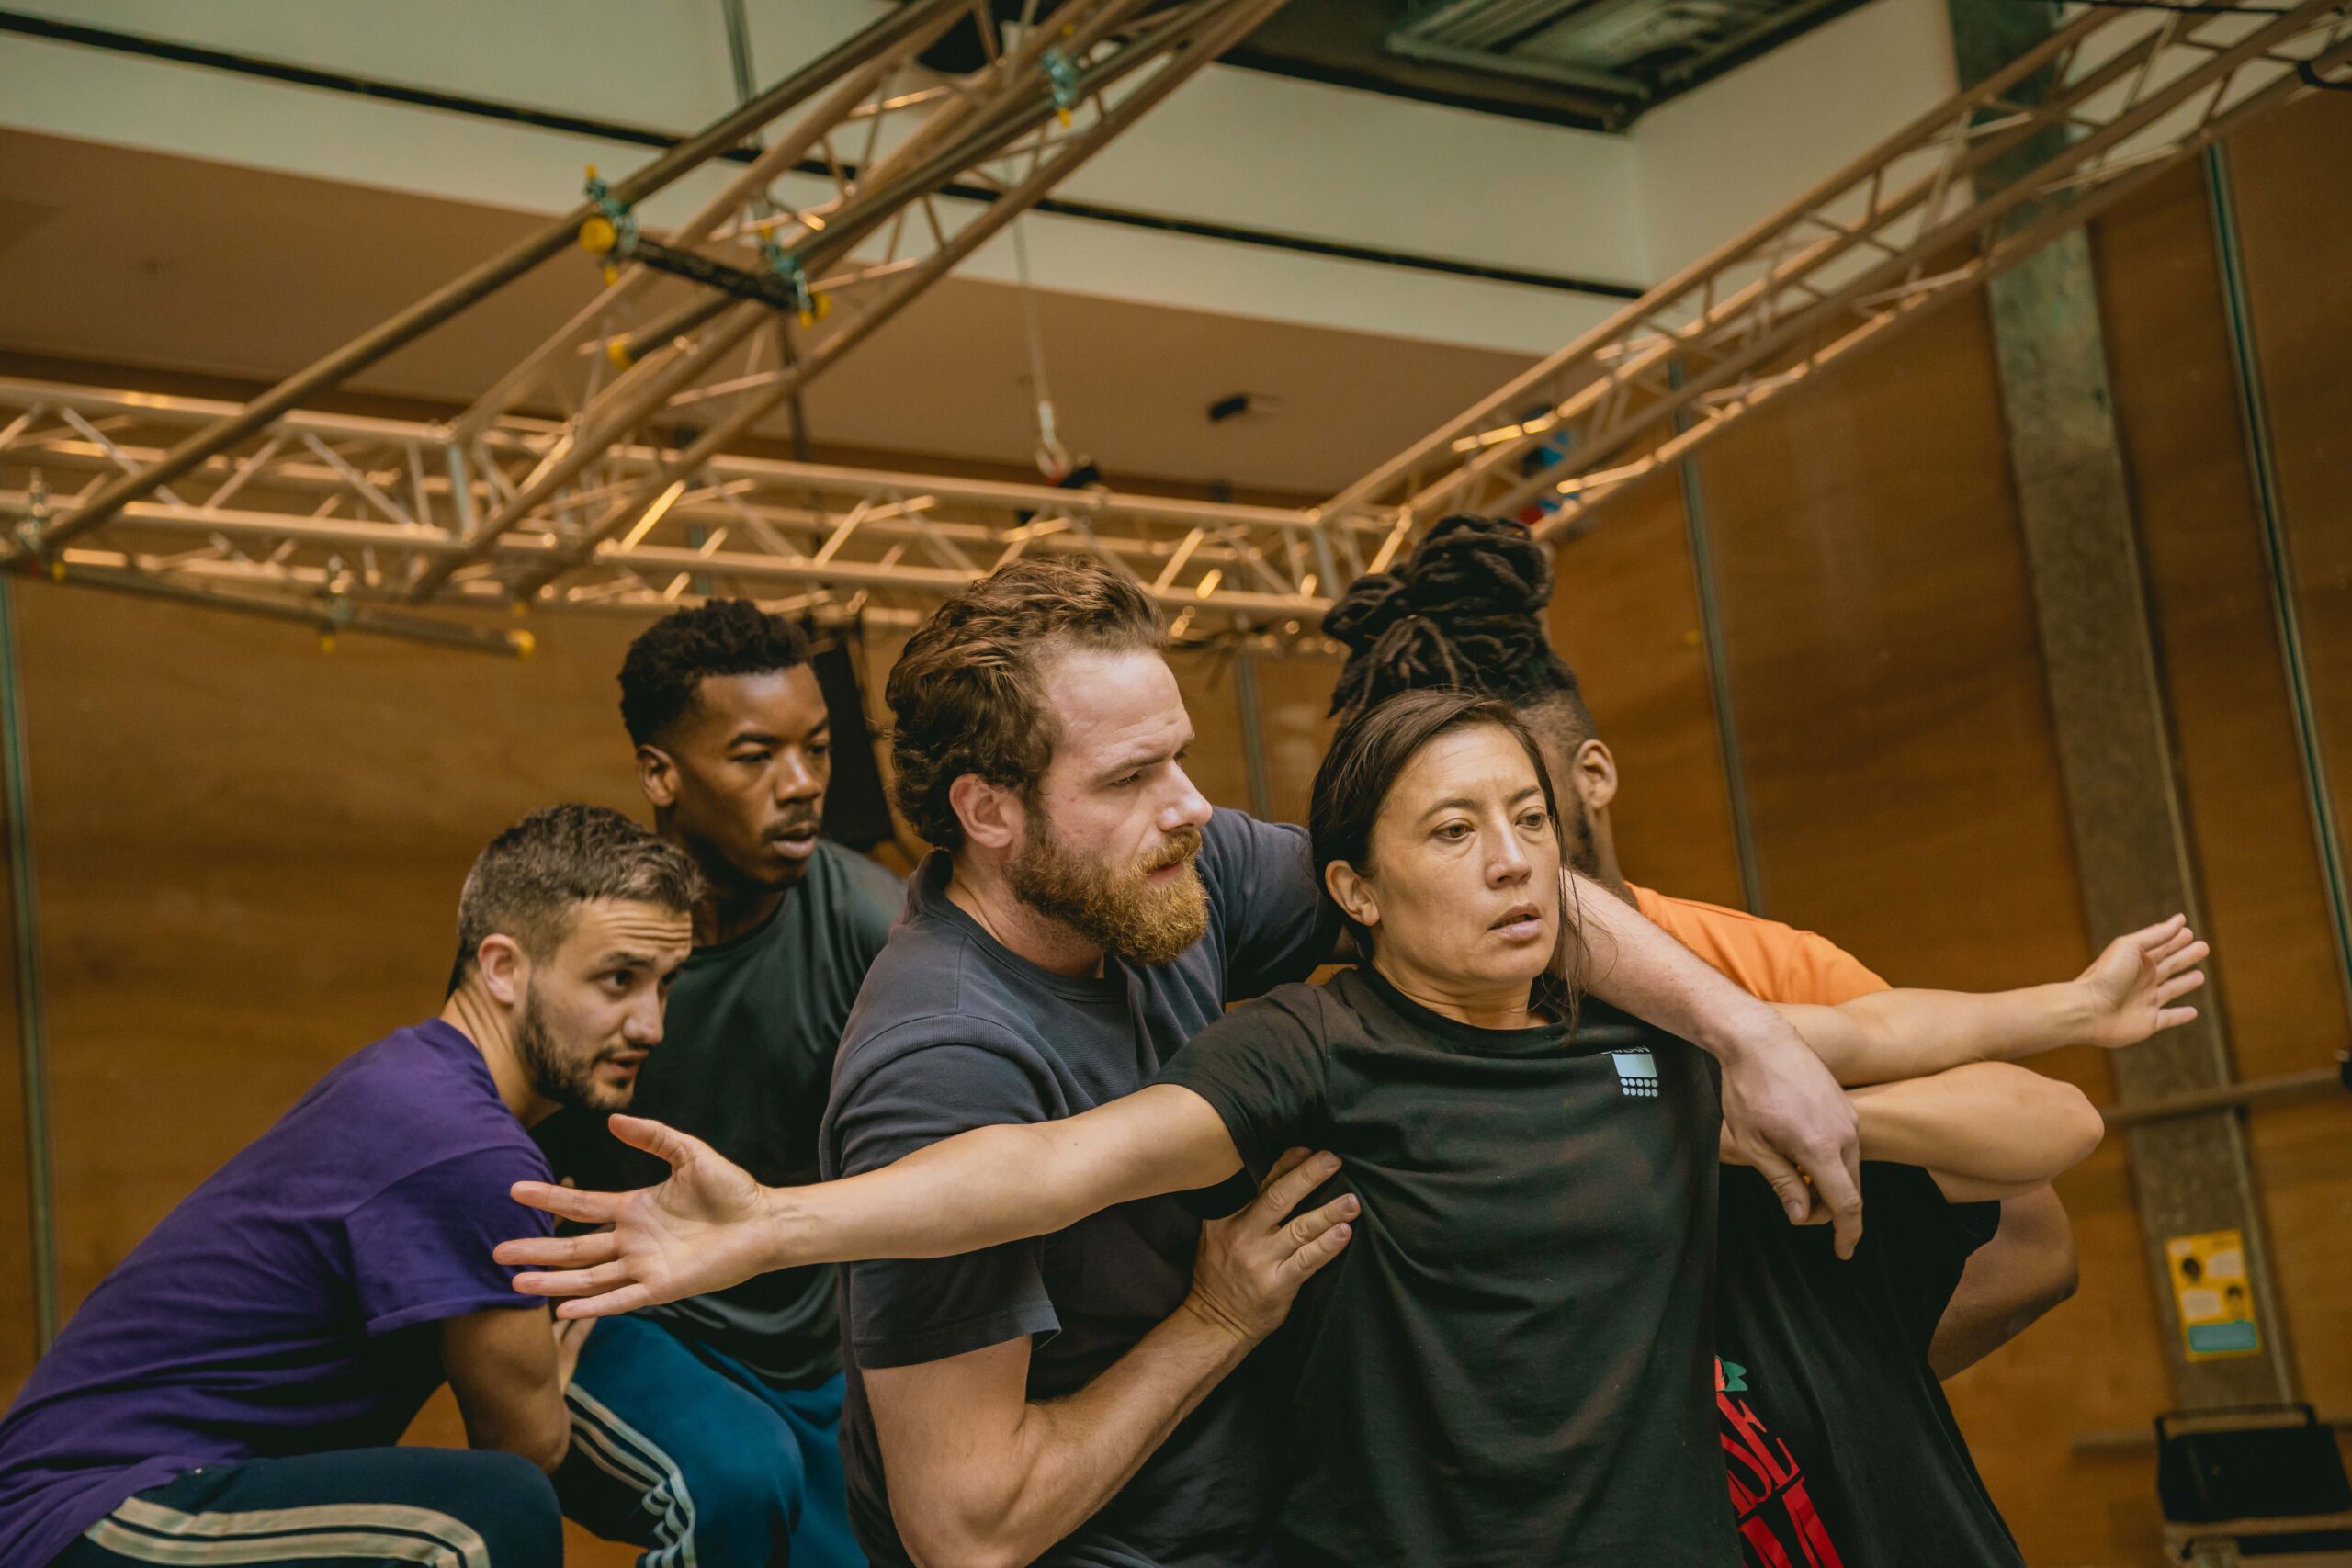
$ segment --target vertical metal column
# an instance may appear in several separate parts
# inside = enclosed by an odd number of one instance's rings
[[[1695,458],[1685,458],[1678,467],[1711,692],[1724,766],[1726,801],[1734,833],[1736,862],[1746,909],[1756,916],[1767,915],[1760,865],[1747,792],[1726,646],[1723,631],[1701,479]],[[1670,368],[1669,384],[1679,389],[1682,377],[1679,363]],[[1690,428],[1689,415],[1677,415],[1678,431]]]
[[[2094,946],[2116,933],[2199,905],[2127,478],[2115,418],[2087,237],[2079,228],[1989,284],[1989,305],[2006,428],[2085,915]],[[2147,1266],[2164,1322],[2175,1399],[2188,1409],[2290,1399],[2296,1384],[2239,1116],[2226,1111],[2136,1125],[2128,1134]],[[2261,1337],[2256,1353],[2190,1360],[2182,1335],[2165,1244],[2173,1237],[2228,1230],[2242,1232]],[[2234,1075],[2217,997],[2209,999],[2195,1023],[2112,1058],[2119,1096],[2127,1103],[2227,1083]],[[1948,0],[1962,82],[1980,82],[2048,34],[2055,8],[2005,0]],[[2029,144],[2012,156],[2040,159],[2047,151]]]
[[[1261,820],[1271,819],[1272,812],[1270,774],[1262,743],[1261,697],[1254,652],[1245,644],[1237,650],[1235,661],[1237,705],[1251,814]]]
[[[14,585],[0,576],[0,789],[5,795],[14,937],[33,1299],[37,1350],[46,1352],[58,1328],[58,1287],[44,1014],[41,997],[37,894],[29,811],[29,788],[19,661],[13,612]]]
[[[2323,743],[2319,735],[2303,640],[2291,546],[2288,538],[2248,297],[2225,146],[2218,142],[2206,152],[2207,183],[2238,389],[2242,425],[2269,579],[2274,618],[2323,880],[2332,919],[2339,976],[2348,1008],[2352,1006],[2352,891],[2347,888],[2344,842],[2336,820]]]

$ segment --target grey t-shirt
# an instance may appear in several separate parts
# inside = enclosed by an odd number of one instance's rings
[[[838,1044],[868,968],[881,950],[905,896],[901,880],[863,855],[820,840],[802,878],[763,925],[727,943],[696,947],[673,985],[665,1009],[664,1035],[641,1069],[631,1110],[700,1137],[767,1185],[798,1185],[817,1179],[819,1130]],[[681,1335],[740,1360],[774,1386],[804,1388],[838,1371],[839,1337],[832,1269],[818,1266],[767,1273],[720,1292],[649,1309],[649,1314]],[[662,1161],[612,1139],[602,1117],[562,1111],[543,1122],[537,1135],[556,1170],[591,1190],[621,1190],[658,1182],[667,1172]]]
[[[1114,960],[1099,979],[1059,976],[1011,953],[946,897],[947,857],[933,854],[911,881],[906,912],[871,971],[842,1045],[821,1139],[825,1178],[861,1173],[975,1126],[1060,1119],[1148,1085],[1170,1056],[1234,1002],[1306,976],[1330,953],[1338,917],[1318,896],[1305,833],[1219,810],[1205,829],[1198,866],[1208,894],[1211,923],[1203,940],[1170,963],[1143,969]],[[842,1428],[853,1519],[862,1544],[877,1565],[910,1562],[891,1520],[886,1478],[859,1370],[924,1363],[1031,1336],[1030,1398],[1063,1397],[1085,1386],[1180,1305],[1189,1287],[1199,1220],[1179,1197],[1123,1204],[1053,1235],[945,1259],[858,1262],[842,1271],[848,1392]],[[1189,1568],[1262,1562],[1280,1487],[1282,1390],[1262,1385],[1247,1365],[1209,1394],[1108,1505],[1040,1562],[1092,1568]]]

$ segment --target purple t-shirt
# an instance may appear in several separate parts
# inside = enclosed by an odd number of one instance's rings
[[[545,1160],[502,1100],[480,1051],[453,1026],[435,1020],[395,1032],[337,1066],[276,1124],[184,1200],[91,1294],[36,1369],[0,1427],[0,1568],[41,1568],[127,1497],[200,1465],[394,1443],[443,1378],[437,1324],[486,1308],[534,1307],[490,1255],[496,1241],[546,1230],[548,1217],[510,1200],[513,1180],[549,1179]]]

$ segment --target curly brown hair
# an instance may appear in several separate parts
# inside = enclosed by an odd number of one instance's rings
[[[1165,649],[1168,634],[1159,610],[1138,582],[1112,568],[1090,560],[1037,558],[1010,563],[944,602],[911,637],[887,681],[886,697],[892,713],[893,800],[923,840],[952,852],[962,847],[963,830],[948,795],[956,779],[968,773],[1001,787],[1033,790],[1051,761],[1060,726],[1042,703],[1036,670],[1040,656],[1056,644],[1109,651]]]

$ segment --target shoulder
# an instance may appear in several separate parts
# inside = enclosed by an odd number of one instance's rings
[[[906,882],[867,855],[820,839],[816,849],[818,863],[825,868],[837,901],[856,915],[878,916],[886,928],[903,909],[907,894]]]
[[[1294,983],[1283,985],[1232,1008],[1195,1036],[1193,1044],[1215,1044],[1244,1041],[1325,1044],[1331,1033],[1335,1018],[1346,1017],[1349,1010],[1329,985]]]
[[[1306,830],[1295,824],[1269,823],[1232,808],[1216,807],[1203,832],[1203,865],[1229,875],[1263,877],[1295,872],[1303,876],[1311,874],[1312,853]]]
[[[544,1163],[526,1130],[503,1101],[478,1048],[454,1027],[436,1020],[397,1031],[360,1051],[323,1079],[303,1108],[344,1156],[368,1168],[385,1183],[432,1165],[486,1151],[509,1151],[536,1163]]]
[[[502,1200],[510,1180],[548,1180],[548,1158],[504,1103],[472,1043],[447,1025],[422,1025],[394,1032],[349,1059],[303,1106],[303,1113],[332,1144],[332,1156],[356,1204],[439,1170],[462,1170],[492,1184]],[[293,1116],[270,1132],[269,1140],[288,1140],[279,1156],[323,1145],[294,1126]]]
[[[880,1078],[940,1070],[956,1059],[987,1058],[1018,1066],[1024,1075],[1042,1070],[1046,1051],[1027,1017],[991,981],[986,959],[963,932],[919,916],[898,924],[869,971],[842,1037],[835,1069],[833,1099],[840,1103]]]
[[[1703,901],[1676,897],[1634,886],[1639,911],[1752,993],[1770,1001],[1832,1005],[1888,987],[1886,982],[1847,951],[1814,931]]]

